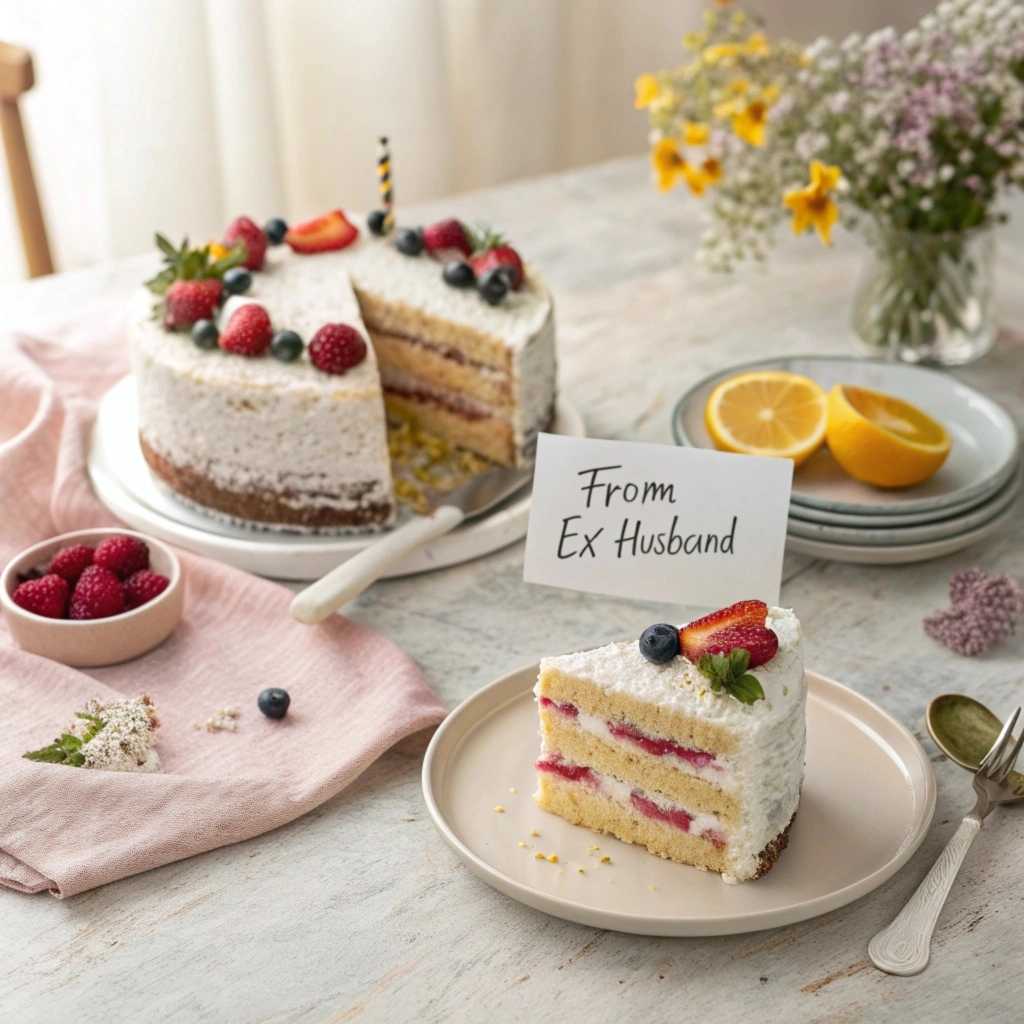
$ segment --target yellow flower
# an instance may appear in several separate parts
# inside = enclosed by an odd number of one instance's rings
[[[768,56],[771,52],[771,48],[762,32],[757,32],[750,36],[743,46],[743,53],[749,56]]]
[[[705,49],[702,54],[702,58],[706,64],[712,65],[718,63],[727,58],[734,58],[742,52],[742,48],[741,44],[729,43],[722,43],[710,46]]]
[[[739,79],[735,79],[726,86],[727,91],[738,94],[741,94],[748,91],[750,83],[747,79],[741,78]]]
[[[219,243],[212,241],[208,243],[210,258],[215,261],[223,258],[230,252],[230,248]]]
[[[725,119],[733,117],[741,112],[744,108],[742,101],[735,99],[729,99],[716,104],[713,109],[713,116],[717,119]]]
[[[766,131],[765,127],[769,105],[764,99],[758,99],[753,101],[733,117],[733,130],[738,137],[752,146],[761,147],[765,144]]]
[[[685,176],[688,165],[680,153],[676,142],[670,139],[661,139],[654,146],[651,153],[651,163],[656,177],[658,188],[662,191],[668,191],[677,183],[680,178]]]
[[[645,73],[637,77],[635,81],[635,109],[647,108],[657,98],[659,91],[659,84],[657,79],[653,74]]]
[[[686,145],[698,146],[706,143],[710,135],[710,129],[707,124],[690,122],[685,125],[683,140]]]
[[[841,174],[840,167],[827,166],[818,161],[813,161],[810,166],[811,183],[802,189],[791,191],[784,196],[784,204],[793,211],[792,231],[798,237],[810,227],[815,228],[824,244],[831,245],[830,233],[839,216],[838,208],[829,196],[838,184]]]
[[[698,168],[688,164],[684,167],[682,173],[685,180],[692,193],[697,196],[702,196],[708,187],[722,178],[723,170],[720,161],[715,158],[706,158]]]
[[[710,185],[716,183],[722,178],[724,171],[721,163],[717,158],[709,157],[702,162],[701,169]]]

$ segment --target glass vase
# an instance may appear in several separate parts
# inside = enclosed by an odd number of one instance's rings
[[[992,227],[942,234],[901,231],[875,225],[869,236],[871,246],[855,289],[851,327],[855,346],[870,355],[908,362],[950,366],[969,363],[990,350],[996,334],[993,303],[995,235]]]

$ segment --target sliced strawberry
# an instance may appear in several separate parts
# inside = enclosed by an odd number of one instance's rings
[[[523,284],[524,276],[524,269],[522,261],[515,249],[508,245],[500,244],[473,256],[469,262],[479,280],[488,271],[502,267],[509,267],[511,271],[510,287],[514,290],[519,290]]]
[[[778,651],[779,643],[777,635],[765,625],[754,623],[742,623],[729,626],[706,637],[701,643],[692,660],[696,663],[704,653],[715,654],[727,654],[736,647],[747,650],[750,655],[749,668],[754,668],[771,660]]]
[[[423,229],[423,246],[430,254],[442,262],[468,257],[472,254],[473,248],[464,225],[456,219],[449,218],[430,225]]]
[[[335,210],[289,229],[285,235],[285,240],[294,252],[302,254],[312,254],[343,249],[350,245],[358,238],[359,232],[358,228],[349,222],[341,210]]]
[[[755,600],[745,600],[697,619],[681,628],[680,633],[680,642],[682,654],[696,664],[701,654],[707,651],[706,643],[713,635],[731,627],[749,624],[764,626],[767,616],[767,606],[764,602]]]

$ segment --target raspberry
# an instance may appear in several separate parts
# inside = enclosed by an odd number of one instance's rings
[[[94,565],[85,569],[78,581],[71,596],[69,618],[77,620],[99,619],[119,614],[125,611],[125,594],[123,584],[111,570],[100,565]]]
[[[149,568],[149,549],[145,543],[134,537],[119,535],[104,540],[96,547],[93,557],[94,564],[108,569],[123,580],[140,570]]]
[[[334,374],[343,374],[363,361],[367,353],[366,343],[361,334],[354,328],[346,324],[326,324],[318,330],[310,342],[308,348],[310,359],[316,367],[324,372]]]
[[[258,356],[266,352],[270,345],[273,336],[273,332],[269,315],[262,306],[251,302],[240,306],[231,316],[225,328],[219,336],[218,343],[222,349],[244,356]]]
[[[75,583],[84,569],[93,563],[94,557],[93,548],[83,544],[79,544],[62,548],[53,556],[48,571],[62,577],[71,584]]]
[[[125,583],[124,587],[127,610],[134,609],[152,600],[165,590],[169,584],[168,578],[148,570],[140,570],[129,577]]]
[[[44,617],[59,619],[65,617],[70,587],[68,581],[58,574],[50,573],[38,579],[27,580],[19,585],[11,595],[14,603],[25,610]]]

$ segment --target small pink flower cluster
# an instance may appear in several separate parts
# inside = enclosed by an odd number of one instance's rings
[[[949,587],[951,607],[937,611],[924,619],[924,632],[957,653],[972,656],[982,653],[993,644],[1014,634],[1024,614],[1024,593],[1016,580],[1006,574],[989,576],[978,568],[970,568],[952,575]]]

